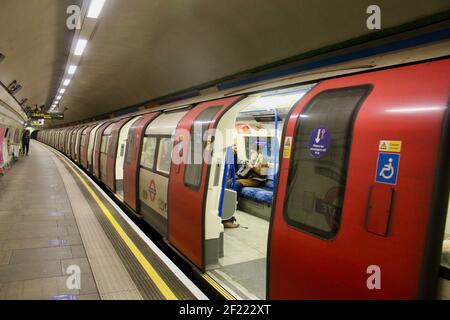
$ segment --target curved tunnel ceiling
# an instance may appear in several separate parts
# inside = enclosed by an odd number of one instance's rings
[[[28,99],[26,106],[36,107],[50,103],[57,89],[60,79],[63,74],[74,32],[65,28],[67,6],[78,2],[73,0],[0,0],[0,53],[6,57],[0,63],[0,80],[6,87],[15,79],[23,88],[15,94],[16,100]]]
[[[107,0],[104,8],[75,75],[61,103],[62,108],[67,107],[66,122],[79,120],[149,100],[262,65],[371,33],[366,27],[366,8],[374,2],[370,0],[310,1],[298,0],[232,0],[226,1],[202,0]],[[0,80],[6,85],[15,79],[25,87],[15,96],[19,99],[28,98],[30,105],[51,103],[65,70],[73,33],[66,28],[66,8],[75,1],[63,0],[1,0],[0,5],[0,50],[6,57],[0,64]],[[449,0],[422,1],[418,0],[406,1],[381,0],[376,2],[382,8],[382,28],[390,28],[450,9]]]

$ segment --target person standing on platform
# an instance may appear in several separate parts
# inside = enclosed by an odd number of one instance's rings
[[[23,135],[22,140],[22,150],[24,155],[28,156],[29,151],[30,137],[30,132],[27,130],[26,130]]]

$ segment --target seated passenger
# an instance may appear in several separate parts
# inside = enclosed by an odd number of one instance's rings
[[[268,167],[267,163],[264,158],[263,154],[257,149],[251,149],[250,160],[245,162],[241,167],[236,173],[237,177],[236,184],[236,189],[238,200],[240,192],[243,187],[259,187],[265,180],[262,175],[261,172],[264,167]],[[231,217],[230,219],[222,221],[225,228],[237,228],[240,226],[236,221],[236,217]],[[235,165],[237,162],[237,149],[235,144],[233,148],[235,157]],[[228,181],[227,186],[229,189],[231,186],[231,181]]]
[[[259,187],[265,180],[262,171],[264,168],[268,168],[268,165],[264,158],[262,152],[258,149],[252,149],[251,151],[250,160],[245,163],[242,167],[237,173],[238,178],[236,182],[237,184],[238,194],[242,187]]]

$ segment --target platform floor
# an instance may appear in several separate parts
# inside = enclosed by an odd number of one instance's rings
[[[105,300],[176,299],[207,299],[200,291],[132,222],[116,205],[82,173],[65,159],[50,149],[32,140],[30,155],[22,158],[0,180],[0,299],[25,300],[31,299],[46,300],[50,299],[61,300],[101,299]],[[81,272],[80,277],[71,276],[77,268]],[[79,286],[74,278],[80,280]]]

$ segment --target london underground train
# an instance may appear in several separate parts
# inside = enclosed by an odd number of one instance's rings
[[[446,58],[366,72],[319,78],[312,81],[276,82],[198,97],[108,120],[38,132],[38,140],[64,153],[104,185],[138,217],[144,220],[197,269],[243,299],[399,299],[450,298],[450,225],[448,217],[449,181],[449,135],[450,59]],[[258,175],[248,178],[239,171],[255,161],[262,163]],[[240,228],[224,228],[223,220],[235,217]]]

